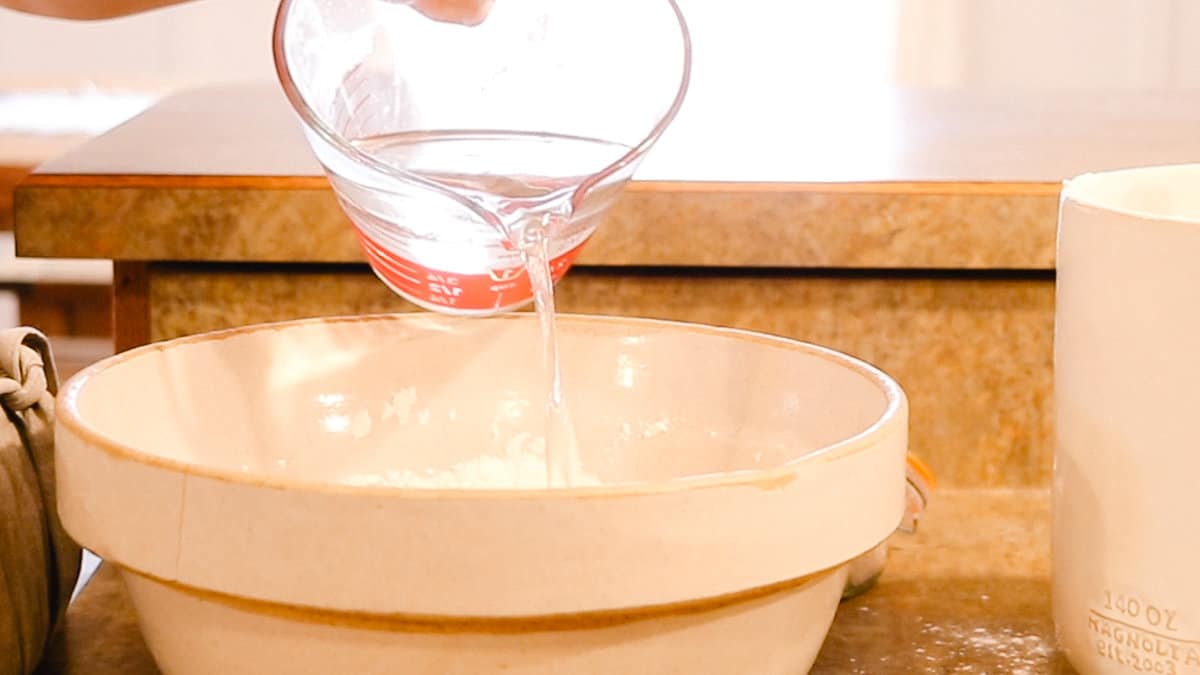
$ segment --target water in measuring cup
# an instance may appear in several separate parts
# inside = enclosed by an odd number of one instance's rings
[[[614,179],[600,185],[582,200],[574,200],[577,189],[586,180],[630,151],[629,146],[591,139],[557,135],[511,132],[409,132],[356,140],[355,144],[378,160],[466,198],[476,206],[476,213],[467,212],[444,197],[424,200],[433,208],[413,211],[410,201],[397,199],[390,213],[385,199],[370,215],[397,226],[401,244],[415,244],[414,252],[430,252],[423,266],[449,270],[482,267],[487,270],[523,268],[528,278],[539,320],[546,406],[545,449],[548,486],[571,486],[582,471],[575,433],[563,387],[555,332],[553,284],[569,263],[565,255],[579,247],[594,230],[600,216],[615,197],[621,181]]]
[[[371,212],[393,226],[400,238],[410,237],[457,246],[440,257],[460,269],[479,262],[481,255],[504,256],[492,247],[481,251],[464,250],[459,244],[466,240],[485,242],[499,234],[516,245],[522,227],[541,224],[541,216],[550,212],[561,216],[547,233],[552,256],[574,235],[594,230],[597,218],[616,195],[611,182],[593,190],[580,203],[570,204],[575,192],[583,182],[630,151],[630,146],[581,137],[527,132],[466,131],[462,132],[406,132],[365,138],[351,141],[378,161],[461,196],[478,207],[474,213],[428,191],[406,191],[402,200],[374,205]]]

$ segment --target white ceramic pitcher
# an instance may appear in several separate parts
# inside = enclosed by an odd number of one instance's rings
[[[1200,675],[1200,440],[1197,435],[1200,412],[1200,164],[1134,169],[1085,175],[1067,182],[1063,194],[1059,228],[1055,360],[1057,440],[1054,486],[1053,565],[1054,611],[1059,640],[1072,663],[1083,675],[1141,673]]]

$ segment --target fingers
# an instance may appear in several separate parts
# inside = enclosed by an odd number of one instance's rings
[[[430,18],[440,21],[470,25],[477,25],[486,19],[494,0],[413,0],[412,4],[418,10]]]

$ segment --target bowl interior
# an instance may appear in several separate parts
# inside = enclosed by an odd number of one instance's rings
[[[435,476],[446,471],[504,483],[493,487],[540,487],[546,485],[541,452],[546,424],[545,391],[538,326],[531,314],[467,320],[433,314],[300,322],[187,338],[130,352],[83,373],[68,387],[83,426],[139,454],[186,465],[193,470],[308,483],[377,484],[443,487]],[[875,370],[825,350],[782,339],[665,322],[563,316],[558,322],[565,393],[584,469],[589,479],[609,484],[654,483],[687,477],[775,467],[799,460],[866,431],[888,413],[898,395]]]

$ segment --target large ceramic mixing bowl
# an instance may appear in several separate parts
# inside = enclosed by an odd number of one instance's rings
[[[823,348],[769,336],[701,326],[632,319],[560,317],[559,325],[565,385],[583,466],[584,485],[546,490],[540,457],[544,414],[537,321],[529,315],[466,320],[431,314],[316,320],[253,327],[153,344],[104,361],[72,378],[59,398],[58,467],[61,517],[69,533],[122,570],[149,646],[166,675],[328,675],[332,673],[574,674],[649,673],[792,675],[808,670],[826,634],[845,583],[847,562],[876,546],[897,528],[904,506],[907,407],[894,381],[860,361]],[[449,478],[491,487],[451,487]]]

